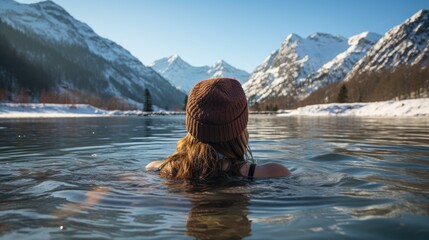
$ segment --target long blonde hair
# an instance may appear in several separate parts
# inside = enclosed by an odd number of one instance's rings
[[[224,177],[241,176],[240,169],[246,162],[245,156],[248,148],[248,134],[246,129],[240,136],[227,142],[213,143],[205,143],[195,138],[189,133],[177,143],[176,152],[168,157],[161,166],[160,176],[167,178],[189,180],[207,180]]]

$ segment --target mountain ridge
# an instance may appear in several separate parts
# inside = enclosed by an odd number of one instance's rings
[[[236,79],[242,83],[247,80],[249,75],[246,71],[238,69],[234,67],[222,59],[209,66],[208,65],[202,66],[194,66],[186,62],[179,55],[175,54],[168,57],[159,59],[148,65],[168,80],[179,89],[186,93],[188,93],[193,86],[199,81],[205,79],[221,77],[228,77]]]
[[[301,93],[300,98],[303,98],[319,88],[336,82],[340,81],[345,78],[352,68],[381,37],[382,36],[376,33],[365,32],[352,36],[348,40],[349,47],[343,52],[342,52],[326,63],[313,74],[310,74],[307,78],[303,87],[299,89]]]
[[[393,69],[405,64],[424,64],[429,61],[429,10],[422,9],[403,22],[383,34],[364,32],[346,39],[341,36],[323,33],[314,33],[305,38],[293,33],[289,34],[281,44],[280,48],[270,54],[251,74],[248,81],[243,85],[250,104],[261,102],[280,97],[287,102],[289,107],[294,107],[294,103],[303,99],[318,89],[343,80],[347,81],[362,72],[378,71],[386,69]],[[347,48],[330,49],[323,45],[330,42],[344,42],[347,40]],[[312,52],[312,45],[306,46],[306,41],[313,41],[313,45],[319,48]]]
[[[356,62],[344,78],[338,82],[319,89],[313,92],[306,98],[300,101],[297,105],[300,106],[312,104],[339,102],[358,102],[379,101],[404,99],[411,98],[423,98],[429,96],[429,10],[420,10],[400,24],[387,31],[365,54],[360,60]]]
[[[418,64],[424,64],[424,61],[429,61],[429,10],[425,9],[422,9],[400,24],[387,31],[383,36],[352,69],[345,79],[346,82],[358,73],[368,71],[377,71],[382,69],[386,69],[394,68],[400,65],[407,64],[411,65]]]
[[[315,33],[310,35],[305,39],[296,34],[290,33],[281,44],[280,48],[270,54],[251,74],[248,81],[242,85],[249,99],[250,104],[262,101],[272,97],[289,95],[293,98],[297,98],[302,94],[299,90],[303,85],[310,74],[314,73],[326,63],[348,48],[347,39],[341,36],[324,33]]]

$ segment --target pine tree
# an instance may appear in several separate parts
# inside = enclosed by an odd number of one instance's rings
[[[182,109],[182,110],[186,111],[186,108],[188,100],[188,95],[186,95],[184,101],[184,105]]]
[[[143,111],[148,112],[153,112],[152,99],[150,92],[146,87],[144,97],[145,98],[144,107]]]
[[[252,107],[253,107],[254,111],[260,111],[260,107],[258,102],[256,101],[255,101]]]
[[[275,104],[272,110],[272,111],[276,111],[276,113],[279,109],[278,105],[276,104]]]
[[[344,85],[343,84],[338,94],[337,98],[337,102],[340,103],[344,103],[348,101],[348,90],[346,86]]]

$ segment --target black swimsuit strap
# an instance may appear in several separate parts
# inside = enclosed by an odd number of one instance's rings
[[[256,164],[252,163],[251,165],[250,163],[248,175],[247,177],[252,180],[253,180],[253,178],[255,170]]]

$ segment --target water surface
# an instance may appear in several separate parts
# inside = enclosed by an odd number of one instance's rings
[[[429,120],[424,118],[366,118],[330,117],[318,118],[253,116],[249,120],[250,144],[257,163],[277,162],[288,166],[292,172],[292,177],[250,181],[232,180],[213,185],[168,181],[161,178],[155,173],[143,170],[149,161],[160,160],[174,151],[175,144],[185,133],[184,116],[84,118],[0,120],[0,239],[7,239],[242,239],[428,239],[429,232]]]

